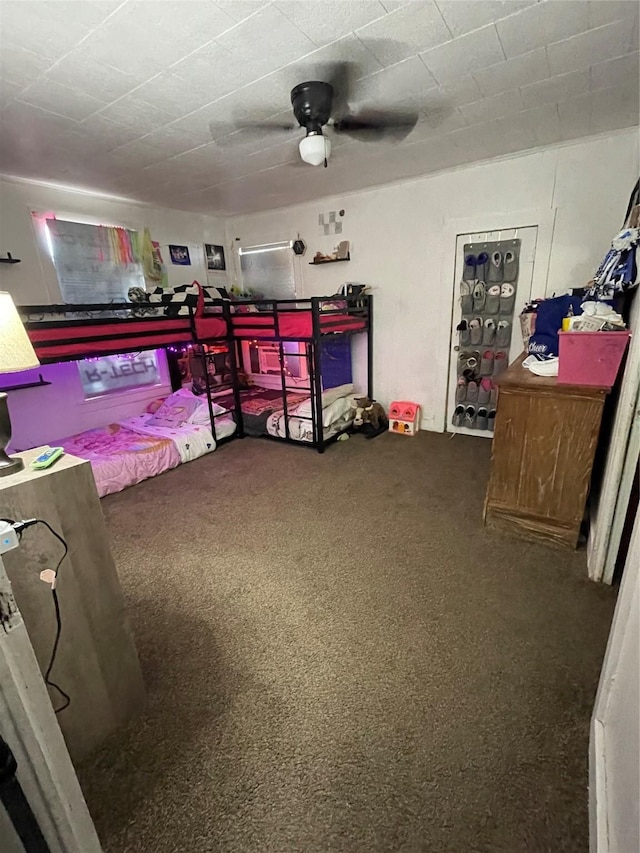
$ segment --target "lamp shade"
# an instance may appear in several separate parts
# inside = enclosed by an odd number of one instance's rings
[[[33,368],[39,365],[39,361],[9,293],[0,292],[0,373],[16,372]]]

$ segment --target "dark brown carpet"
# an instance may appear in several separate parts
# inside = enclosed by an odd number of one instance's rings
[[[394,851],[518,853],[587,851],[587,759],[589,719],[614,604],[614,592],[586,580],[585,557],[520,542],[480,526],[491,446],[484,440],[422,433],[415,440],[387,434],[371,442],[358,437],[330,448],[325,454],[255,439],[233,442],[212,455],[102,501],[149,691],[147,712],[81,769],[81,779],[106,852],[161,853],[213,851],[228,853],[390,853]]]

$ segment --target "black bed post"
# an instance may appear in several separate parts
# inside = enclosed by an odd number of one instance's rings
[[[236,340],[233,335],[233,331],[232,327],[230,303],[227,300],[223,305],[223,314],[225,318],[227,333],[227,343],[235,411],[237,434],[239,438],[244,438],[244,427],[242,415],[239,383],[238,370],[238,366],[241,356],[241,342]]]
[[[237,434],[239,438],[245,438],[243,417],[242,413],[238,371],[238,366],[242,357],[242,341],[230,338],[229,343],[229,350],[232,367],[231,371],[232,373],[233,393],[236,416]]]
[[[169,347],[164,348],[167,361],[172,392],[179,390],[182,386],[182,379],[178,362],[177,353],[171,351]]]
[[[322,409],[322,383],[321,360],[321,343],[322,339],[320,321],[320,298],[314,296],[311,300],[312,312],[313,350],[314,374],[314,387],[312,392],[315,399],[315,406],[317,415],[316,420],[316,427],[317,431],[316,444],[319,453],[323,453],[325,449],[323,420]]]
[[[374,399],[373,394],[373,304],[371,295],[367,296],[368,319],[367,332],[367,396],[372,400]]]
[[[204,344],[200,344],[202,365],[204,370],[204,376],[207,398],[207,402],[209,411],[212,433],[214,441],[217,441],[215,421],[211,397],[211,389],[208,368],[206,348]]]

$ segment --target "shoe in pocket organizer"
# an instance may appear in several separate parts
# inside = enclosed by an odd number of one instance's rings
[[[487,377],[483,377],[478,390],[478,404],[486,406],[490,404],[491,397],[492,381]],[[459,400],[456,394],[456,402]]]
[[[463,318],[457,327],[458,334],[459,340],[459,345],[463,347],[470,345],[471,341],[471,337],[470,332],[469,323],[467,319]]]
[[[477,410],[475,425],[475,428],[479,430],[487,430],[488,426],[488,411],[486,407],[479,407]]]
[[[494,371],[494,352],[488,348],[482,353],[480,367],[480,375],[486,377],[491,376]]]
[[[511,340],[512,324],[509,320],[503,319],[498,322],[496,331],[495,342],[496,346],[503,348],[509,347]]]
[[[518,253],[512,250],[508,250],[504,253],[503,260],[503,281],[515,282],[517,278],[519,269],[519,258]]]
[[[476,313],[481,313],[485,310],[486,296],[486,286],[483,280],[478,280],[473,289],[472,301],[473,305],[473,311]]]
[[[473,313],[473,289],[475,285],[475,281],[471,282],[464,280],[460,282],[460,293],[461,313],[464,315]]]
[[[482,333],[482,340],[481,342],[483,346],[491,346],[494,344],[496,337],[496,322],[490,317],[486,317],[484,321]]]
[[[473,429],[475,427],[476,415],[476,407],[473,405],[467,405],[465,408],[462,426],[469,429]]]
[[[494,283],[498,282],[499,283],[503,281],[503,253],[497,250],[492,252],[491,252],[488,265],[487,282]]]
[[[486,294],[485,313],[492,315],[498,314],[500,310],[500,299],[501,289],[500,284],[493,284],[488,287]]]
[[[507,369],[508,363],[508,356],[506,351],[496,351],[494,359],[494,368],[493,373],[496,377],[503,373]]]
[[[501,285],[500,302],[500,308],[499,313],[502,315],[512,315],[515,307],[515,285],[510,282],[505,282]]]
[[[476,262],[476,280],[486,281],[489,265],[489,255],[483,251],[477,255]]]
[[[477,346],[482,343],[483,331],[483,321],[481,317],[474,317],[469,323],[469,327],[470,345]]]
[[[462,376],[465,371],[469,371],[476,374],[479,370],[480,364],[480,352],[477,350],[466,350],[459,353],[457,361],[457,370],[458,376]]]

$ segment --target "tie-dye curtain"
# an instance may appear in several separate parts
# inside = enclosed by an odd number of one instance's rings
[[[55,219],[47,219],[46,224],[50,238],[53,257],[63,301],[67,303],[106,303],[116,301],[125,301],[130,287],[145,288],[140,246],[137,232],[112,227],[90,225]]]

